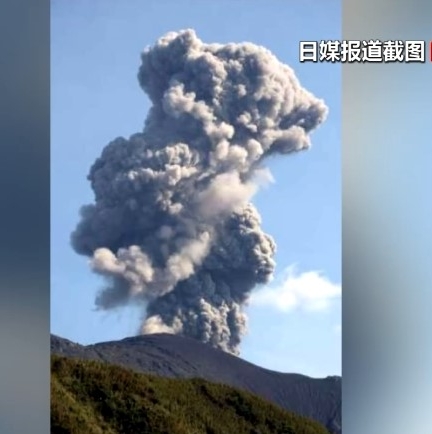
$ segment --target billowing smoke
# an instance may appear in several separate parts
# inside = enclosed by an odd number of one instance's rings
[[[81,208],[81,220],[72,236],[72,244],[77,253],[90,256],[92,269],[106,278],[106,285],[96,298],[97,307],[107,309],[142,301],[146,312],[140,333],[168,332],[189,336],[235,354],[246,328],[246,318],[242,308],[254,287],[268,281],[274,270],[275,241],[260,228],[260,216],[250,201],[266,174],[262,164],[266,156],[291,153],[307,149],[310,145],[308,134],[325,119],[327,112],[324,102],[302,88],[293,71],[264,48],[250,43],[204,44],[191,29],[167,34],[143,52],[138,77],[140,85],[152,102],[143,131],[128,138],[117,138],[107,145],[91,168],[89,177],[96,201]]]

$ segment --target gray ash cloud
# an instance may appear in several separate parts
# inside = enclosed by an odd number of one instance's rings
[[[127,139],[119,137],[107,145],[91,168],[88,177],[94,192],[94,203],[82,207],[80,221],[72,236],[72,245],[77,253],[88,256],[93,270],[104,277],[106,284],[96,297],[96,306],[105,310],[133,303],[142,303],[146,311],[140,333],[167,332],[189,336],[238,355],[241,338],[246,329],[246,318],[242,308],[254,287],[269,280],[275,268],[274,255],[276,247],[274,240],[261,230],[259,213],[249,201],[267,174],[262,162],[270,155],[295,153],[310,148],[309,133],[326,119],[327,106],[301,86],[292,69],[282,63],[266,49],[251,43],[204,44],[191,29],[167,34],[142,53],[138,77],[140,85],[152,102],[143,130]]]

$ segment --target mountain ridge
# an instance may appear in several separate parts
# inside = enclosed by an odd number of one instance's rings
[[[313,378],[302,374],[277,372],[259,366],[190,338],[167,334],[152,334],[125,338],[117,341],[102,342],[89,345],[82,345],[51,334],[51,353],[68,357],[100,361],[126,367],[137,372],[153,374],[170,378],[201,378],[216,383],[225,384],[245,390],[276,404],[285,409],[320,422],[333,434],[341,434],[341,376],[328,376],[324,378]]]

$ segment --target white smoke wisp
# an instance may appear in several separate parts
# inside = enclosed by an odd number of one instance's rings
[[[88,256],[93,270],[106,278],[106,285],[96,298],[96,305],[103,310],[135,302],[145,302],[147,311],[141,332],[169,331],[189,336],[236,354],[247,324],[242,308],[254,287],[269,280],[273,274],[275,246],[273,239],[261,230],[259,212],[249,203],[264,177],[263,164],[267,156],[293,153],[310,148],[309,135],[327,116],[327,106],[301,86],[292,69],[280,62],[265,48],[248,43],[236,44],[204,44],[191,29],[167,34],[142,53],[138,81],[152,102],[143,130],[127,139],[120,137],[108,144],[91,168],[88,176],[95,198],[94,203],[82,207],[80,221],[72,236],[72,245],[77,253]]]

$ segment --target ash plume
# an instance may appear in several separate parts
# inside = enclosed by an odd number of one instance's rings
[[[139,333],[169,332],[188,336],[238,355],[241,338],[246,329],[246,318],[242,308],[254,287],[269,280],[275,268],[274,255],[276,247],[274,240],[262,231],[259,214],[250,201],[265,175],[264,160],[271,155],[292,153],[308,149],[310,145],[309,135],[327,116],[327,106],[302,87],[291,68],[281,63],[266,49],[251,43],[204,44],[192,29],[167,34],[142,53],[138,76],[139,84],[152,103],[142,132],[134,134],[128,139],[120,137],[108,144],[91,168],[88,177],[95,196],[94,203],[81,208],[81,219],[71,238],[74,251],[89,257],[92,269],[105,278],[106,284],[96,297],[97,308],[109,309],[135,302],[143,303],[145,316]]]

